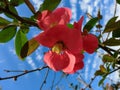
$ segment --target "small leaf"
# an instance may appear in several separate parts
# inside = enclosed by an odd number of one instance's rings
[[[9,10],[13,13],[17,15],[18,15],[16,8],[13,6],[9,6]],[[6,16],[10,18],[15,19],[15,17],[8,13],[5,13]]]
[[[116,29],[118,30],[114,30],[112,33],[112,36],[116,38],[119,38],[120,36],[120,29]]]
[[[39,10],[40,11],[47,10],[52,11],[58,6],[61,1],[62,0],[44,0],[44,1]]]
[[[100,70],[98,70],[95,72],[95,76],[99,76],[100,75],[101,76],[105,74]]]
[[[120,0],[116,0],[117,3],[120,4]]]
[[[108,73],[107,69],[102,65],[100,65],[100,68],[101,72],[106,73]]]
[[[109,20],[106,25],[107,26],[111,25],[111,24],[115,23],[115,22],[118,17],[119,16],[115,17],[114,17]]]
[[[98,85],[100,86],[102,83],[103,85],[103,83],[106,78],[107,74],[106,75],[105,74],[101,80],[100,80]]]
[[[104,55],[102,59],[104,63],[107,62],[114,62],[115,60],[113,57],[106,54],[107,55]]]
[[[23,46],[27,41],[27,39],[26,34],[23,33],[21,29],[17,32],[15,40],[15,47],[16,53],[20,58],[20,53],[21,49]]]
[[[111,38],[102,43],[109,46],[119,46],[120,44],[120,40],[119,39]]]
[[[113,17],[115,18],[110,19],[106,25],[104,30],[103,33],[107,33],[112,31],[120,29],[120,20],[116,22],[115,22],[117,18],[118,17]]]
[[[67,25],[69,28],[73,28],[74,27],[73,24],[69,24],[71,23],[67,24]]]
[[[20,55],[21,59],[25,58],[26,57],[36,50],[38,48],[39,44],[36,40],[35,41],[33,37],[32,39],[26,42],[23,46],[21,50]]]
[[[17,6],[25,2],[23,1],[25,0],[8,0],[10,4],[10,5],[15,6]]]
[[[87,30],[88,32],[95,26],[99,19],[96,17],[91,19],[90,19],[84,27],[83,30]]]
[[[2,17],[0,17],[0,25],[5,25],[10,23],[11,22],[7,20]]]
[[[10,21],[7,20],[1,17],[0,18],[0,29],[2,29],[8,25],[9,23],[10,25]]]
[[[6,27],[2,30],[0,32],[0,43],[4,43],[9,41],[10,40],[15,36],[16,32],[16,26],[9,26],[7,27]]]

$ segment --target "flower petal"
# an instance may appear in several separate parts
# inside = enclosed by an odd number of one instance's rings
[[[59,71],[67,67],[69,63],[69,58],[67,54],[68,53],[58,54],[54,52],[50,51],[46,53],[44,57],[44,61],[49,67],[55,71]]]
[[[73,68],[68,70],[66,69],[67,70],[66,72],[64,68],[63,70],[64,72],[69,74],[73,74],[74,73],[78,70],[83,68],[84,66],[83,60],[84,56],[83,54],[77,54],[75,55],[74,53],[75,60],[74,67]],[[73,60],[70,62],[73,64],[72,62]],[[66,68],[68,68],[67,66]],[[70,64],[69,65],[70,67]],[[72,65],[71,64],[71,66],[72,66]]]
[[[91,54],[92,53],[97,49],[98,45],[98,40],[96,36],[92,34],[88,34],[84,36],[83,37],[83,46],[85,51]]]
[[[76,29],[70,29],[69,32],[69,34],[64,41],[65,44],[69,50],[73,53],[79,53],[83,50],[82,41],[82,36],[80,30]]]
[[[67,73],[71,73],[69,72],[73,71],[75,65],[76,59],[74,55],[70,53],[66,52],[69,58],[69,63],[67,67],[63,69],[63,72]]]
[[[65,40],[67,36],[69,31],[68,32],[68,27],[64,25],[58,25],[54,27],[49,29],[49,30],[46,31],[41,33],[35,37],[33,38],[41,44],[50,48],[52,48],[52,45],[53,47],[55,43],[56,45],[56,43],[61,41],[61,42]]]
[[[37,19],[37,23],[40,28],[44,30],[46,30],[49,25],[49,21],[51,21],[50,18],[50,17],[52,13],[53,12],[51,12],[47,10],[43,11],[42,13],[38,14]]]
[[[81,30],[83,21],[84,19],[83,15],[77,23],[75,21],[74,24],[74,28],[79,29],[77,30]]]
[[[63,24],[61,25],[66,24],[70,21],[71,15],[71,10],[68,8],[57,8],[55,11],[51,12],[47,10],[44,11],[40,14],[38,14],[37,23],[39,27],[45,31],[46,30],[49,28],[53,27],[59,24],[59,25]]]
[[[57,8],[53,13],[55,16],[57,20],[58,18],[59,24],[67,24],[70,20],[72,16],[72,13],[70,9],[66,7],[62,8]]]

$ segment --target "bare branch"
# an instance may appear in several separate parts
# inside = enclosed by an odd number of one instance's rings
[[[17,80],[18,78],[19,77],[20,77],[29,73],[30,73],[43,70],[44,69],[49,67],[47,66],[43,66],[45,67],[36,68],[38,69],[28,70],[24,70],[23,73],[17,75],[5,77],[1,78],[3,77],[0,77],[0,80],[4,80],[11,79]],[[10,70],[6,70],[9,71],[10,73]]]

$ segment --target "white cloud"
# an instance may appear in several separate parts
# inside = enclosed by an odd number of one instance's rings
[[[32,0],[36,9],[38,10],[40,6],[43,2],[43,0]]]
[[[33,60],[32,61],[32,57],[28,56],[30,57],[25,58],[28,59],[25,61],[27,61],[29,65],[31,65],[32,68],[35,69],[37,68]]]
[[[70,0],[71,7],[72,13],[72,20],[74,20],[70,22],[72,23],[73,22],[77,19],[77,9],[76,8],[77,0]]]
[[[9,52],[15,55],[16,55],[15,49],[11,47],[9,47]]]

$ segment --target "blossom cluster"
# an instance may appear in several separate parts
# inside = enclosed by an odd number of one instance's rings
[[[78,70],[82,69],[84,67],[84,63],[83,60],[84,56],[83,54],[85,51],[91,54],[92,53],[97,49],[98,45],[98,41],[96,36],[92,34],[90,34],[86,31],[82,31],[82,24],[84,17],[82,16],[78,22],[74,22],[72,26],[70,28],[68,25],[72,16],[71,10],[69,8],[63,7],[65,8],[58,8],[53,11],[44,10],[39,15],[38,13],[37,22],[38,26],[44,31],[33,38],[42,45],[50,48],[50,50],[44,54],[44,61],[49,67],[50,68],[55,71],[62,71],[65,73],[70,74],[74,73]]]

